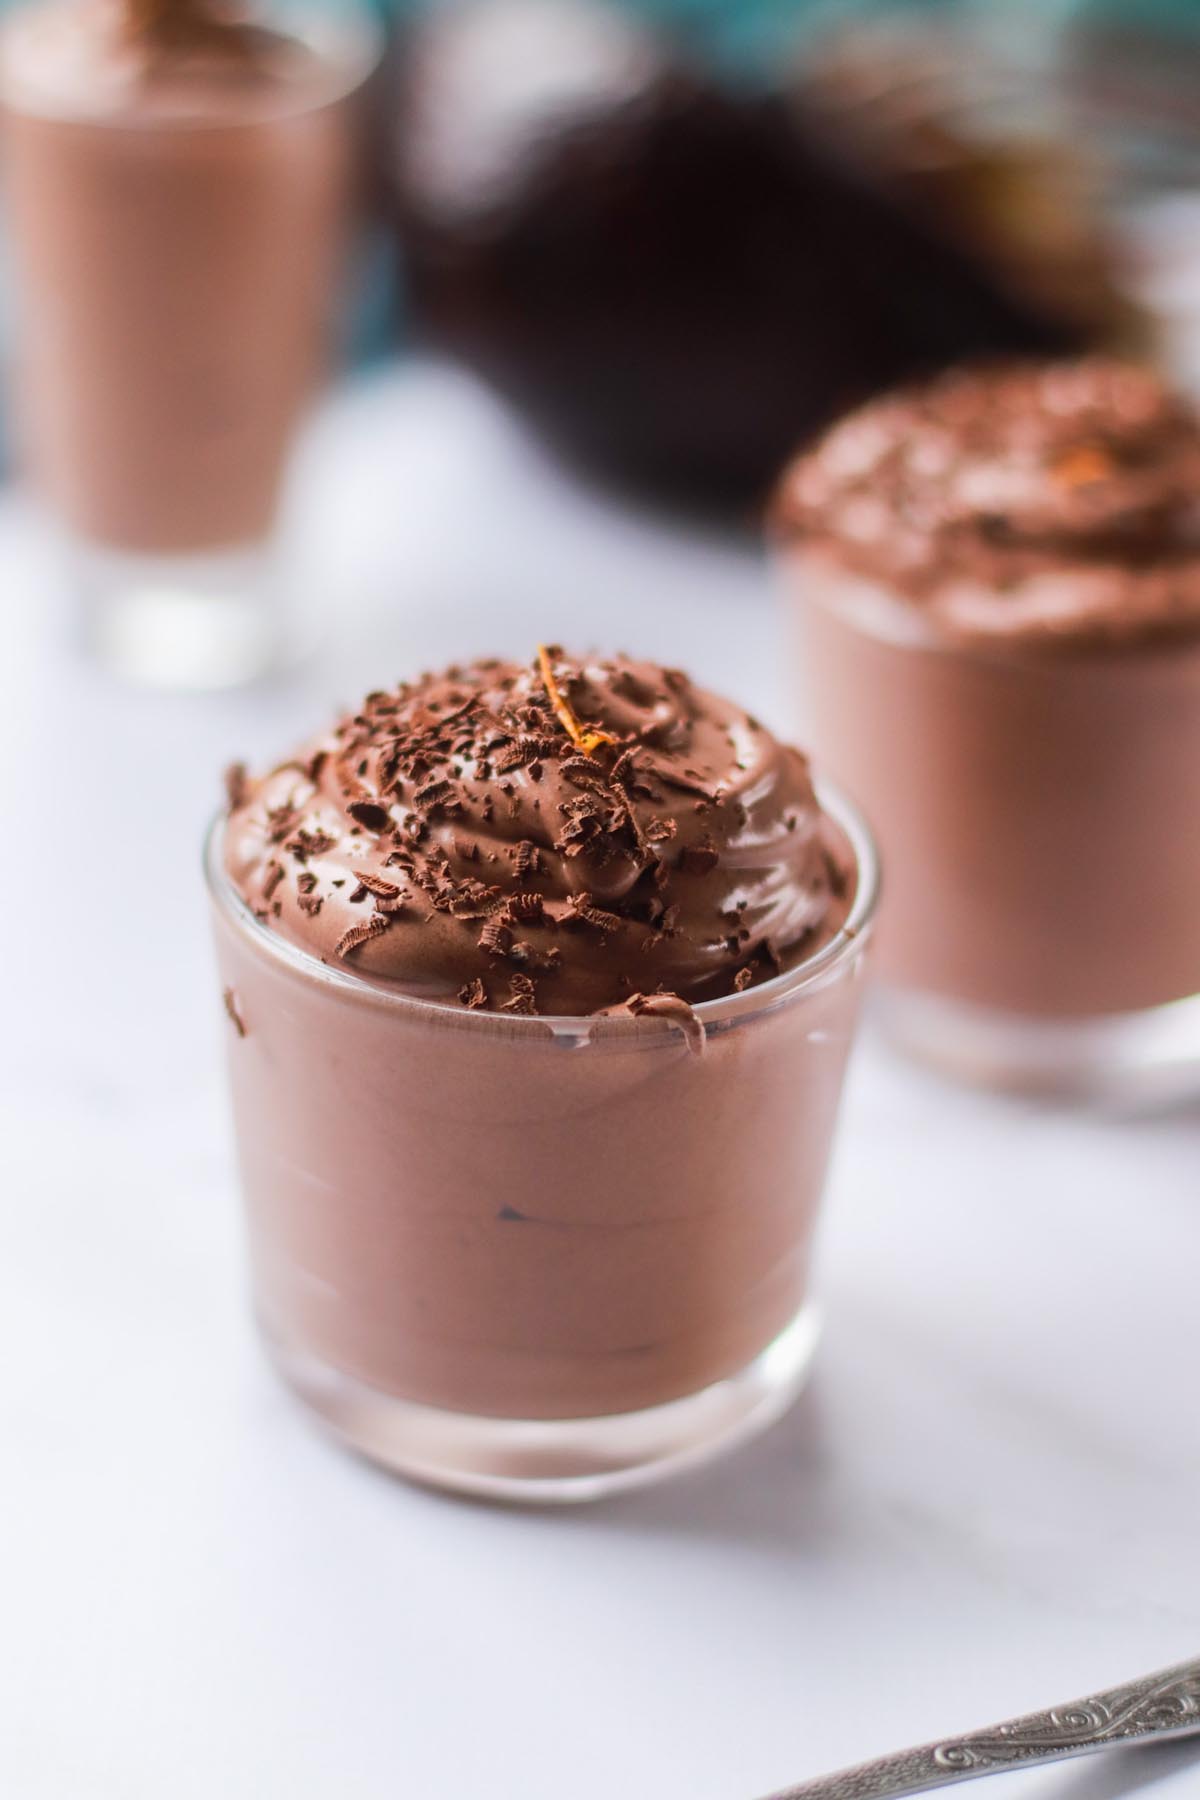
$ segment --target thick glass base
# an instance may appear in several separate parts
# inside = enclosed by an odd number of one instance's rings
[[[888,1037],[905,1052],[959,1079],[1013,1093],[1140,1109],[1170,1106],[1200,1093],[1200,995],[1136,1013],[1065,1021],[1034,1019],[992,1011],[940,997],[884,989],[874,997],[875,1016]]]
[[[686,1398],[634,1413],[583,1419],[522,1421],[459,1414],[408,1402],[367,1386],[268,1334],[268,1349],[288,1385],[351,1447],[397,1473],[422,1484],[499,1502],[541,1505],[588,1502],[659,1481],[703,1463],[741,1443],[776,1421],[799,1393],[807,1376],[819,1334],[817,1310],[809,1303],[763,1353],[739,1373]]]
[[[169,555],[137,554],[76,541],[67,548],[67,574],[87,652],[115,672],[141,683],[175,689],[212,690],[247,682],[289,659],[291,651],[281,582],[272,545],[262,544],[215,552]]]

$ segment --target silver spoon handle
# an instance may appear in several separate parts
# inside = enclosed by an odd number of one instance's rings
[[[1036,1713],[967,1735],[909,1750],[851,1769],[781,1790],[765,1800],[893,1800],[1006,1770],[1056,1761],[1124,1744],[1166,1740],[1200,1731],[1200,1663],[1199,1659],[1049,1711]]]

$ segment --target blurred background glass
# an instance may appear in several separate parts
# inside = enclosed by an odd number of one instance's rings
[[[294,454],[341,351],[349,316],[347,273],[361,264],[363,155],[368,97],[382,40],[374,14],[325,0],[258,0],[242,14],[205,0],[32,0],[2,20],[0,74],[6,212],[17,321],[10,398],[20,459],[89,655],[134,679],[174,686],[218,686],[246,681],[290,658],[297,640],[283,516]]]

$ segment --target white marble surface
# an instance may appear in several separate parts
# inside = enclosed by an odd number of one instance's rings
[[[0,663],[0,877],[6,948],[0,1059],[0,1794],[29,1800],[735,1800],[918,1738],[977,1725],[1200,1652],[1200,1110],[1140,1121],[1062,1116],[957,1092],[897,1062],[868,1036],[854,1067],[829,1201],[821,1273],[830,1326],[812,1387],[792,1417],[747,1453],[675,1486],[565,1517],[490,1511],[408,1490],[330,1447],[278,1389],[251,1340],[220,1061],[222,1023],[206,938],[197,846],[226,759],[268,754],[358,689],[458,652],[528,649],[538,636],[604,641],[683,662],[782,721],[770,600],[752,556],[624,518],[541,477],[522,447],[467,387],[431,370],[348,395],[314,439],[303,489],[306,575],[334,613],[323,655],[289,682],[221,698],[164,698],[121,688],[71,655],[30,523],[13,501],[0,509],[4,650]],[[1200,1753],[1175,1749],[1002,1779],[995,1800],[1180,1800],[1200,1793]]]

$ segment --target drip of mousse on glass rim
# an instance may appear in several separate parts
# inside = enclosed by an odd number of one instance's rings
[[[188,685],[220,684],[253,674],[280,654],[287,634],[277,578],[277,513],[292,443],[326,368],[353,199],[354,100],[372,63],[374,36],[350,9],[265,4],[243,14],[206,0],[29,0],[0,24],[0,103],[19,319],[18,448],[29,480],[66,542],[66,570],[87,636],[98,654],[135,676]]]

